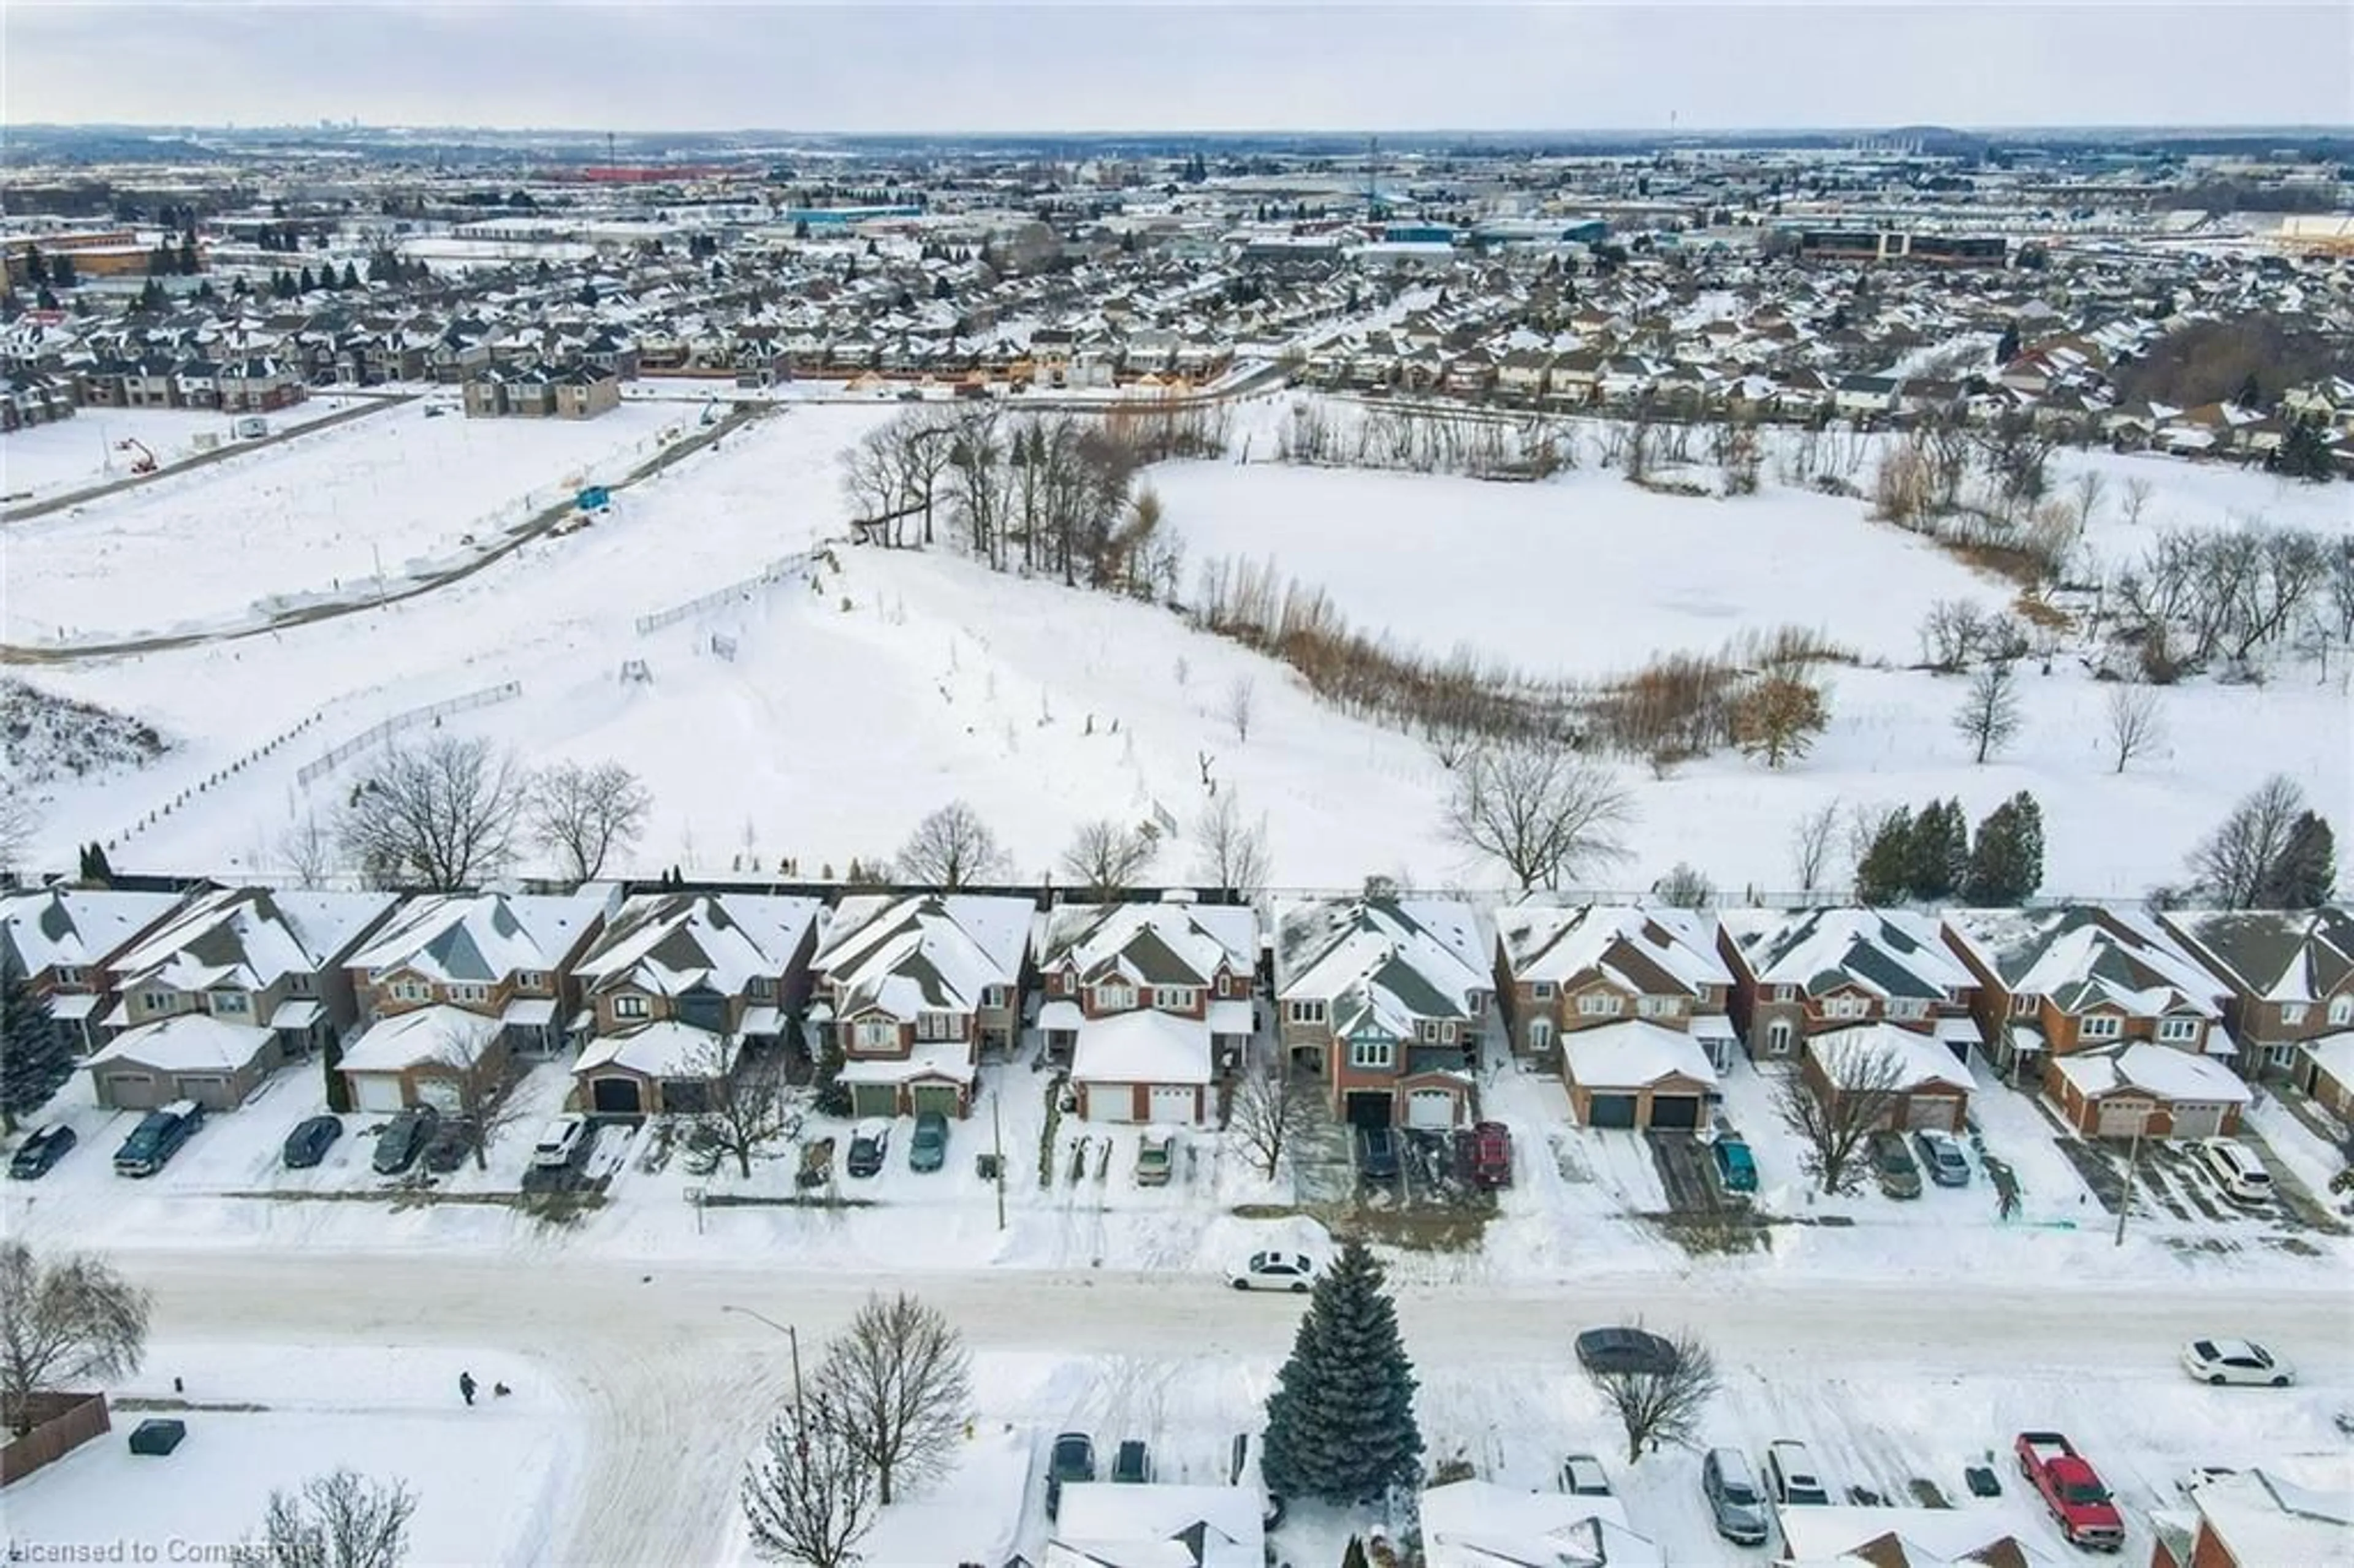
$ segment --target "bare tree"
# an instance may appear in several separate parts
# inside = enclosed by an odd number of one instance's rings
[[[2098,469],[2087,466],[2078,473],[2071,489],[2075,516],[2075,529],[2080,533],[2089,528],[2105,493],[2105,480]]]
[[[1253,1064],[1235,1083],[1228,1109],[1228,1128],[1262,1164],[1265,1174],[1271,1179],[1286,1149],[1310,1125],[1316,1109],[1313,1086],[1305,1079],[1290,1071],[1278,1052],[1278,1059]]]
[[[903,1291],[888,1298],[871,1295],[844,1331],[831,1342],[814,1378],[822,1398],[838,1413],[854,1452],[876,1473],[880,1502],[888,1506],[900,1486],[919,1486],[945,1472],[970,1409],[970,1362],[960,1335],[938,1311]]]
[[[2257,907],[2268,888],[2279,880],[2278,870],[2289,849],[2298,821],[2308,808],[2301,788],[2286,775],[2274,774],[2240,801],[2226,820],[2194,850],[2189,862],[2201,896],[2224,908]]]
[[[1813,893],[1824,884],[1831,843],[1837,826],[1840,803],[1835,798],[1800,817],[1793,830],[1791,842],[1792,863],[1799,892]]]
[[[1111,897],[1130,885],[1150,865],[1158,851],[1158,834],[1144,825],[1127,827],[1104,818],[1082,825],[1061,858],[1064,870],[1096,897]]]
[[[1253,718],[1255,705],[1255,683],[1249,676],[1237,676],[1225,690],[1223,702],[1222,715],[1232,727],[1238,743],[1246,743]]]
[[[578,884],[600,876],[610,855],[634,844],[642,837],[653,797],[633,772],[615,761],[594,766],[567,761],[544,769],[532,780],[526,811],[531,836],[557,856],[563,875]]]
[[[1974,600],[1945,599],[1933,602],[1919,629],[1925,663],[1935,671],[1951,672],[1965,668],[1985,637],[1987,615]]]
[[[748,1463],[738,1493],[755,1552],[764,1559],[822,1568],[850,1568],[861,1560],[854,1549],[873,1525],[877,1506],[877,1477],[862,1455],[842,1414],[820,1393],[785,1409],[769,1425],[758,1455]]]
[[[1733,702],[1730,715],[1735,743],[1744,753],[1762,758],[1770,768],[1779,769],[1787,760],[1806,755],[1815,737],[1827,727],[1828,714],[1822,687],[1800,675],[1776,673],[1756,682]]]
[[[515,832],[526,800],[528,776],[509,752],[495,750],[482,738],[464,739],[444,735],[418,748],[393,747],[357,784],[338,817],[338,835],[350,857],[376,885],[451,891],[471,886],[503,871],[511,860]]]
[[[35,1422],[35,1399],[86,1379],[112,1382],[134,1373],[143,1361],[151,1312],[151,1298],[95,1256],[74,1253],[46,1262],[24,1240],[0,1240],[0,1418],[17,1437],[29,1433]]]
[[[453,1088],[456,1115],[465,1123],[476,1170],[487,1170],[487,1146],[498,1133],[519,1123],[526,1113],[523,1102],[514,1092],[520,1076],[506,1052],[490,1048],[494,1037],[487,1027],[478,1034],[453,1023],[442,1029],[434,1059]]]
[[[690,1171],[707,1175],[724,1159],[733,1159],[742,1180],[750,1180],[752,1160],[790,1137],[797,1124],[787,1097],[783,1060],[773,1051],[755,1054],[740,1048],[728,1037],[713,1034],[708,1043],[689,1054],[674,1076],[700,1082],[701,1104],[687,1134]]]
[[[1975,746],[1975,763],[1984,764],[1991,754],[1999,753],[2016,735],[2022,723],[2013,666],[2009,661],[1997,660],[1985,665],[1974,678],[1954,720],[1955,729]]]
[[[264,1520],[259,1558],[269,1568],[398,1568],[408,1557],[408,1529],[419,1498],[402,1480],[376,1483],[346,1467],[310,1478],[294,1494],[272,1489]]]
[[[2154,494],[2154,487],[2147,479],[2137,476],[2127,480],[2123,486],[2121,509],[2124,521],[2128,527],[2138,528],[2148,503]]]
[[[288,824],[280,833],[276,844],[278,858],[299,886],[305,888],[322,887],[337,864],[340,852],[333,826],[310,810],[300,819]]]
[[[1627,1438],[1627,1463],[1636,1465],[1646,1452],[1655,1452],[1662,1446],[1688,1446],[1696,1439],[1708,1408],[1722,1389],[1712,1354],[1696,1336],[1688,1331],[1671,1340],[1672,1360],[1637,1370],[1608,1370],[1588,1365],[1585,1373],[1606,1406],[1618,1417]]]
[[[2165,741],[2165,727],[2158,693],[2155,687],[2137,684],[2118,684],[2112,687],[2105,701],[2105,711],[2115,772],[2122,774],[2130,760],[2152,751]]]
[[[1906,1082],[1903,1060],[1887,1048],[1851,1039],[1810,1042],[1805,1048],[1820,1069],[1828,1092],[1820,1094],[1803,1069],[1787,1071],[1773,1088],[1772,1100],[1777,1118],[1803,1143],[1805,1167],[1827,1194],[1850,1192],[1863,1172],[1862,1155],[1871,1134],[1889,1119]]]
[[[1196,823],[1194,837],[1199,847],[1197,859],[1201,874],[1214,885],[1253,896],[1264,889],[1272,870],[1265,815],[1254,821],[1245,818],[1238,794],[1230,788],[1212,799]]]
[[[934,885],[947,891],[955,891],[1003,874],[1011,863],[991,831],[970,804],[959,799],[924,817],[899,852],[896,863],[900,874],[908,880]]]
[[[1635,815],[1632,798],[1606,766],[1579,756],[1556,740],[1531,738],[1479,747],[1456,769],[1444,817],[1445,829],[1458,844],[1500,862],[1524,892],[1537,886],[1558,887],[1564,877],[1628,858],[1620,834]]]
[[[1716,887],[1706,875],[1686,863],[1679,862],[1653,885],[1652,894],[1669,907],[1699,910],[1708,908],[1716,899]]]

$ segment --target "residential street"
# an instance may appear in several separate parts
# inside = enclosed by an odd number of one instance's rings
[[[535,1357],[563,1383],[588,1451],[562,1556],[569,1563],[701,1562],[718,1552],[725,1510],[676,1506],[681,1498],[725,1499],[766,1414],[790,1383],[788,1358],[773,1330],[720,1308],[739,1305],[805,1331],[807,1358],[871,1290],[911,1288],[950,1316],[976,1351],[1277,1360],[1289,1349],[1298,1307],[1284,1298],[1237,1295],[1205,1278],[1129,1274],[973,1272],[883,1277],[761,1266],[682,1268],[616,1259],[137,1252],[118,1264],[155,1294],[154,1338],[163,1342],[435,1346]],[[2242,1333],[2296,1348],[2308,1382],[2342,1383],[2354,1364],[2354,1303],[2341,1291],[2240,1290],[2202,1284],[2193,1295],[2055,1280],[2040,1288],[1779,1283],[1746,1274],[1704,1274],[1690,1280],[1605,1278],[1579,1286],[1401,1291],[1402,1328],[1426,1384],[1444,1384],[1450,1369],[1565,1368],[1570,1336],[1583,1326],[1641,1318],[1656,1328],[1692,1327],[1715,1347],[1721,1362],[1800,1379],[1814,1372],[2020,1375],[2041,1369],[2169,1376],[2178,1346],[2194,1333]]]

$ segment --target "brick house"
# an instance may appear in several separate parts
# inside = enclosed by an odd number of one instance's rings
[[[1946,1045],[1929,1034],[1886,1022],[1850,1026],[1808,1036],[1798,1068],[1810,1091],[1838,1116],[1841,1100],[1861,1089],[1890,1093],[1889,1104],[1873,1127],[1901,1130],[1933,1129],[1956,1133],[1964,1130],[1973,1081],[1967,1069]],[[1878,1065],[1883,1060],[1894,1064],[1892,1080],[1882,1080]]]
[[[814,958],[811,1019],[832,1030],[855,1115],[968,1114],[981,1054],[1009,1051],[1019,1031],[1033,905],[1026,899],[952,894],[857,895],[842,899],[821,936]]]
[[[750,894],[642,894],[620,905],[574,970],[589,1019],[588,1037],[574,1067],[580,1108],[609,1115],[694,1113],[703,1108],[710,1083],[737,1070],[747,1049],[769,1050],[787,1038],[805,1002],[822,903],[817,898]]]
[[[1460,902],[1366,898],[1302,903],[1278,910],[1274,958],[1276,1005],[1282,1045],[1293,1070],[1312,1071],[1326,1086],[1332,1113],[1358,1125],[1446,1128],[1471,1120],[1472,1079],[1493,977],[1471,909]]]
[[[105,1043],[99,1023],[111,1000],[109,966],[120,952],[163,924],[183,902],[181,895],[58,886],[0,895],[0,942],[5,942],[54,1027],[76,1056],[86,1056]]]
[[[1082,1118],[1102,1121],[1214,1126],[1221,1119],[1217,1081],[1239,1067],[1254,1031],[1253,990],[1258,939],[1256,916],[1248,907],[1177,904],[1062,905],[1050,913],[1041,930],[1036,963],[1043,1002],[1037,1020],[1050,1058],[1068,1065]]]
[[[1753,1060],[1789,1059],[1813,1037],[1877,1022],[1934,1037],[1962,1061],[1981,1035],[1971,1009],[1978,981],[1947,945],[1935,917],[1905,911],[1830,906],[1808,910],[1729,909],[1718,916],[1718,948],[1732,974],[1732,1019]]]
[[[309,387],[300,368],[290,362],[269,357],[256,356],[226,361],[215,367],[219,408],[228,412],[266,412],[282,408],[307,399]]]
[[[2086,1137],[2183,1139],[2233,1134],[2253,1096],[2246,1083],[2217,1059],[2142,1041],[2115,1050],[2084,1052],[2054,1058],[2045,1072],[2045,1091],[2072,1127]]]
[[[578,990],[573,972],[615,902],[610,891],[585,890],[567,895],[528,895],[494,893],[431,895],[411,899],[345,959],[363,1025],[360,1034],[330,1061],[362,1111],[390,1111],[426,1099],[448,1108],[455,1103],[448,1058],[461,1054],[467,1065],[509,1055],[543,1059],[553,1056],[588,1020],[572,1018]]]
[[[2341,1564],[2354,1560],[2354,1457],[2341,1447],[2335,1452],[2300,1455],[2260,1462],[2253,1467],[2206,1480],[2187,1491],[2187,1506],[2155,1511],[2150,1568],[2277,1568],[2283,1564]]]
[[[2354,912],[2328,907],[2314,910],[2185,910],[2162,913],[2158,920],[2226,985],[2223,1019],[2240,1048],[2239,1067],[2249,1076],[2292,1076],[2300,1045],[2354,1030]]]
[[[112,1037],[89,1062],[99,1103],[117,1108],[147,1109],[178,1099],[193,1099],[217,1109],[233,1108],[275,1067],[306,1058],[337,1040],[355,1022],[356,1002],[344,959],[396,906],[391,895],[299,890],[217,889],[196,895],[163,924],[114,956],[106,967],[105,989],[119,1000],[101,1022]]]

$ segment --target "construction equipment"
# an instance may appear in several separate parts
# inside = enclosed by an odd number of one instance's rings
[[[132,460],[131,471],[135,474],[154,473],[159,465],[152,450],[135,438],[125,438],[116,443],[115,450],[128,452],[135,450],[138,455]]]

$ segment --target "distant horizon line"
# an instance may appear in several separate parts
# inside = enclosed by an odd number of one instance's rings
[[[500,134],[596,137],[722,136],[862,139],[934,138],[958,140],[1065,138],[1081,140],[1283,137],[1558,138],[1617,136],[1867,134],[1932,132],[1977,136],[2060,133],[2324,134],[2354,136],[2354,122],[2089,122],[1977,125],[1923,121],[1891,123],[1694,124],[1523,127],[1365,127],[1076,128],[856,130],[753,126],[621,128],[588,125],[527,125],[446,122],[378,122],[327,119],[323,121],[239,122],[36,121],[17,123],[14,131],[263,132],[488,132]]]

